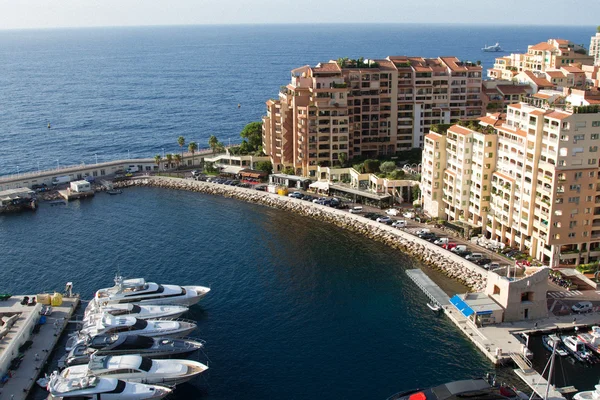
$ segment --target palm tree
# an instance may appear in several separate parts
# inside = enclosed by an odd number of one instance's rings
[[[166,153],[167,167],[167,168],[171,168],[171,164],[173,160],[173,154],[168,153],[167,155]]]
[[[209,138],[208,143],[214,154],[219,143],[217,138],[213,135],[212,134]]]
[[[188,146],[188,150],[192,153],[192,167],[194,163],[194,154],[198,148],[197,144],[194,142],[190,142]]]
[[[181,149],[181,157],[183,161],[183,148],[185,144],[185,138],[183,136],[179,136],[177,141]]]
[[[162,157],[160,155],[156,155],[154,158],[155,162],[157,165],[160,171],[160,164],[162,160]]]
[[[177,165],[177,167],[178,169],[183,159],[181,155],[179,154],[175,154],[174,157],[174,159]]]

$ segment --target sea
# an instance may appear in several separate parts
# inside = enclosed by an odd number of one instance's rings
[[[240,142],[239,133],[247,123],[260,120],[266,113],[266,100],[277,97],[280,86],[289,83],[291,69],[345,57],[383,58],[389,55],[404,55],[430,57],[456,56],[462,60],[481,61],[485,70],[493,65],[494,58],[512,52],[525,52],[528,45],[552,38],[563,38],[588,46],[596,27],[387,24],[302,25],[254,25],[16,30],[0,30],[0,175],[136,157],[150,157],[179,152],[178,136],[197,142],[202,149],[208,147],[208,138],[213,134],[224,144]],[[506,52],[496,53],[481,52],[482,46],[499,43]]]
[[[186,316],[199,322],[193,336],[206,340],[205,352],[197,356],[210,367],[202,377],[177,388],[175,399],[384,399],[398,391],[483,375],[494,368],[447,319],[434,316],[426,306],[426,298],[407,277],[404,270],[421,265],[403,253],[331,225],[265,207],[207,195],[150,188],[134,188],[114,197],[100,193],[96,197],[57,206],[41,204],[39,211],[0,216],[0,292],[20,294],[62,290],[69,280],[85,301],[99,288],[111,286],[115,273],[162,283],[208,285],[212,292]],[[498,42],[509,52],[526,50],[527,45],[560,36],[586,45],[595,27],[527,27],[405,24],[401,25],[298,25],[111,28],[0,31],[0,175],[85,163],[179,152],[178,135],[206,146],[209,135],[216,135],[224,144],[239,142],[239,133],[246,123],[259,120],[265,112],[265,101],[276,96],[280,86],[288,83],[291,68],[342,57],[374,58],[400,54],[424,56],[455,55],[464,60],[481,61],[486,69],[499,54],[481,52],[481,47]],[[459,293],[467,289],[426,269],[449,293]],[[594,385],[587,381],[577,389],[591,389]],[[44,393],[35,393],[31,399],[43,398]]]

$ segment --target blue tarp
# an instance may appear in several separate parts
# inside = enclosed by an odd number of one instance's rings
[[[458,311],[459,311],[466,317],[468,317],[475,313],[473,309],[462,300],[459,296],[460,295],[455,295],[450,299],[450,303],[454,305]]]

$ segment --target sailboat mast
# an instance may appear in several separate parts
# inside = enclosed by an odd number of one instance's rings
[[[554,335],[551,336],[551,337],[553,341],[553,349],[551,357],[547,383],[544,399],[547,400],[552,377],[554,369],[555,356],[558,344],[559,344],[559,338]]]

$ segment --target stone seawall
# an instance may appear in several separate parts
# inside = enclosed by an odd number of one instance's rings
[[[217,184],[199,181],[160,177],[141,177],[113,184],[115,188],[123,188],[137,186],[149,186],[169,189],[184,190],[232,198],[251,203],[259,204],[295,213],[321,221],[327,222],[384,243],[405,253],[427,265],[462,283],[474,291],[481,291],[485,286],[488,272],[454,254],[404,231],[366,219],[358,215],[305,201],[251,189]]]

